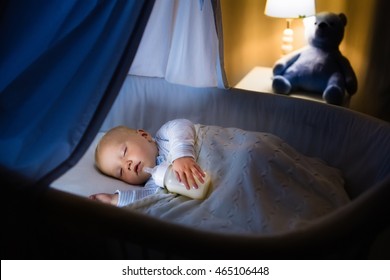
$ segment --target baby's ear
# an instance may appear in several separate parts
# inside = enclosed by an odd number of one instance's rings
[[[138,129],[137,132],[137,134],[141,135],[143,137],[147,140],[149,141],[153,141],[152,137],[149,133],[144,130],[140,129]]]

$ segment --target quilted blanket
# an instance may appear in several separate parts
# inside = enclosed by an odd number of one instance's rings
[[[186,225],[195,228],[220,232],[241,233],[271,234],[291,230],[303,226],[349,202],[349,198],[344,189],[344,182],[340,171],[328,165],[320,159],[307,157],[299,153],[281,139],[274,135],[266,133],[246,131],[239,129],[197,125],[197,139],[196,143],[197,161],[204,170],[210,174],[212,181],[212,185],[206,200],[194,200],[178,195],[169,193],[162,189],[155,194],[127,206],[128,209],[140,211],[165,220]]]

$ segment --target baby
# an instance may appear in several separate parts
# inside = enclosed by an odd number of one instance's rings
[[[102,173],[133,185],[142,185],[150,178],[150,174],[144,171],[144,167],[148,167],[152,168],[163,161],[167,161],[172,164],[172,168],[176,175],[177,179],[185,185],[188,190],[191,186],[197,188],[195,177],[203,184],[205,174],[202,169],[195,160],[195,153],[194,149],[195,137],[195,130],[194,125],[191,121],[184,119],[177,119],[164,124],[159,130],[154,138],[147,132],[141,129],[135,130],[122,126],[115,127],[106,133],[102,138],[97,146],[95,153],[95,160],[96,166]],[[114,205],[122,206],[142,197],[155,192],[155,188],[151,189],[146,189],[139,192],[132,191],[126,192],[117,191],[115,194],[109,194],[103,193],[91,195],[91,199]]]
[[[171,162],[178,178],[189,188],[196,185],[195,178],[204,183],[204,172],[197,162],[212,176],[212,190],[205,200],[189,200],[180,197],[173,199],[172,195],[157,193],[160,188],[151,179],[142,188],[131,188],[127,191],[119,191],[115,194],[99,194],[91,196],[92,199],[146,213],[165,220],[209,230],[228,232],[268,233],[280,232],[307,225],[312,221],[350,202],[344,187],[344,182],[341,171],[327,164],[322,159],[306,156],[300,153],[277,136],[266,132],[250,131],[232,127],[228,128],[210,125],[195,125],[187,120],[173,120],[163,125],[153,138],[143,130],[134,131],[123,127],[115,128],[103,137],[96,150],[96,165],[103,173],[132,184],[143,184],[151,176],[143,171],[144,166],[153,167],[163,161]],[[144,199],[139,203],[131,203],[150,195],[152,199]]]

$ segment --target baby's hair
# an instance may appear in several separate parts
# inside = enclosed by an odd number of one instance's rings
[[[101,163],[100,152],[99,154],[100,147],[108,143],[114,139],[120,132],[124,132],[132,134],[132,133],[136,133],[136,130],[121,125],[113,128],[106,132],[99,141],[95,149],[95,165],[99,171],[102,171],[100,164]]]

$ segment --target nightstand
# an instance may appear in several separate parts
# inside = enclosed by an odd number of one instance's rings
[[[257,66],[252,69],[247,75],[234,86],[236,88],[253,91],[258,92],[271,93],[275,94],[272,89],[272,68],[267,67],[263,67]],[[316,94],[312,94],[305,92],[295,92],[287,96],[295,97],[312,100],[325,103],[324,102],[321,95]]]

